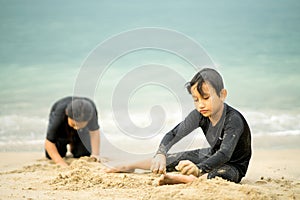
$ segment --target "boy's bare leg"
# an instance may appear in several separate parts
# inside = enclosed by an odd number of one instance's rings
[[[184,184],[192,182],[198,178],[192,175],[173,174],[168,173],[161,175],[161,176],[158,182],[158,185],[175,184],[177,184],[184,183]]]
[[[126,172],[132,172],[136,169],[138,169],[149,170],[151,166],[152,158],[151,158],[144,160],[129,164],[121,165],[113,167],[108,167],[110,168],[105,169],[105,172],[109,173]]]

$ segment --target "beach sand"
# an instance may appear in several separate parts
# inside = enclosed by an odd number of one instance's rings
[[[92,161],[87,156],[79,159],[67,158],[66,160],[71,166],[63,168],[56,165],[44,158],[44,154],[40,152],[0,152],[1,165],[0,176],[1,176],[0,187],[0,199],[107,199],[216,199],[300,199],[300,149],[258,149],[253,150],[253,156],[246,176],[239,185],[217,178],[218,179],[207,180],[205,176],[190,184],[184,184],[157,186],[158,176],[145,171],[138,171],[138,173],[125,173],[107,174],[102,171],[104,165]]]

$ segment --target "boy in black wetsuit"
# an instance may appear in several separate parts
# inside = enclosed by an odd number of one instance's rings
[[[59,100],[52,106],[49,118],[49,122],[47,132],[45,144],[45,149],[46,157],[53,160],[57,165],[67,166],[66,162],[64,161],[62,157],[65,157],[67,152],[67,146],[69,143],[71,152],[75,158],[83,156],[90,156],[95,158],[99,160],[100,136],[96,106],[94,104],[90,99],[82,97],[66,97]]]
[[[200,176],[207,173],[207,178],[220,177],[224,179],[238,183],[245,176],[251,156],[251,135],[249,127],[243,116],[235,109],[224,103],[227,93],[224,87],[222,78],[216,70],[208,68],[204,68],[196,74],[193,78],[187,85],[188,92],[192,95],[196,109],[191,112],[186,118],[173,129],[165,135],[161,142],[158,150],[153,159],[107,170],[107,172],[129,171],[135,168],[149,169],[154,173],[159,173],[163,174],[159,180],[159,184],[189,183]],[[168,154],[169,149],[176,143],[191,132],[198,127],[202,129],[210,147],[172,154]],[[165,171],[176,171],[180,171],[181,174],[169,174]]]

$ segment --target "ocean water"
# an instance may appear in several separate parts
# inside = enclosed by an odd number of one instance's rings
[[[241,111],[248,121],[254,137],[269,135],[276,137],[289,135],[300,136],[300,45],[299,2],[295,0],[279,1],[228,1],[224,2],[190,1],[179,2],[169,1],[153,1],[149,2],[131,1],[122,2],[110,1],[69,2],[31,1],[12,1],[0,1],[0,115],[0,151],[16,150],[42,150],[47,126],[50,107],[59,98],[75,94],[88,96],[94,100],[97,106],[103,141],[109,142],[117,148],[130,152],[153,153],[164,134],[182,120],[193,108],[193,102],[183,86],[202,66],[212,66],[218,69],[223,76],[228,93],[227,103]],[[182,144],[182,148],[207,145],[197,130]]]

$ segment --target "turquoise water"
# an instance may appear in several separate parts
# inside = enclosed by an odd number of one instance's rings
[[[50,106],[58,98],[73,94],[78,74],[84,62],[95,48],[104,41],[125,31],[146,27],[156,27],[175,31],[188,37],[200,44],[214,62],[224,77],[229,96],[227,102],[242,111],[248,120],[255,135],[269,134],[280,135],[300,135],[300,103],[300,45],[300,5],[299,1],[242,1],[211,2],[194,0],[177,2],[171,1],[89,1],[88,3],[79,1],[16,1],[0,1],[0,96],[0,118],[2,122],[0,129],[0,149],[5,150],[9,145],[28,144],[41,144],[44,138]],[[180,75],[187,82],[194,74],[196,70],[179,57],[168,52],[146,49],[129,53],[113,63],[103,76],[99,78],[94,100],[99,108],[101,125],[105,132],[115,134],[118,130],[116,119],[111,113],[112,100],[108,99],[123,76],[142,65],[155,64],[166,66]],[[133,92],[128,101],[132,121],[142,127],[151,124],[150,108],[158,104],[164,108],[166,116],[164,125],[160,132],[167,131],[185,116],[179,109],[183,106],[174,93],[161,85],[149,84]],[[184,89],[184,81],[178,83],[175,78],[173,84],[182,88],[182,94],[186,107],[184,113],[191,109],[193,105]],[[158,79],[173,80],[165,73],[156,73],[152,71],[150,75]]]

